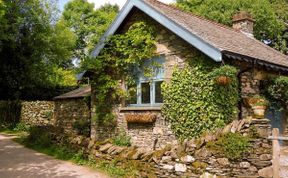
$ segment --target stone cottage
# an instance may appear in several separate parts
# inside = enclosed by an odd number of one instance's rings
[[[92,54],[95,58],[105,46],[104,41],[107,36],[121,33],[121,29],[126,28],[131,25],[135,16],[152,21],[156,22],[157,26],[157,52],[161,56],[154,59],[162,65],[161,69],[153,79],[151,85],[146,81],[140,78],[137,87],[137,96],[134,103],[127,105],[123,105],[115,110],[117,117],[117,128],[124,128],[127,134],[131,136],[133,144],[141,147],[158,148],[169,143],[174,143],[176,139],[171,130],[168,123],[161,115],[161,105],[162,101],[160,84],[164,81],[169,81],[172,75],[172,70],[175,65],[184,66],[186,59],[193,57],[197,53],[203,53],[217,63],[228,63],[234,65],[239,69],[238,78],[241,83],[240,88],[242,98],[246,97],[250,94],[256,94],[260,92],[261,80],[265,79],[266,73],[286,74],[288,71],[288,57],[253,38],[253,20],[249,14],[242,12],[233,17],[233,28],[228,27],[182,11],[174,7],[162,3],[155,0],[129,0],[125,5],[114,22],[106,32]],[[141,115],[150,115],[152,122],[139,124],[127,122],[132,114]],[[107,131],[101,126],[92,123],[91,138],[101,139]],[[239,105],[239,119],[247,117],[251,115],[251,110],[241,102]]]

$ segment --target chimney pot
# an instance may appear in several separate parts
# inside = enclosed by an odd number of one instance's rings
[[[254,20],[250,14],[244,11],[241,11],[239,12],[233,16],[233,28],[242,32],[248,36],[251,37],[253,37],[253,28],[255,20]]]

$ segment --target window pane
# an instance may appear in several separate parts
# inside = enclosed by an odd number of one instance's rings
[[[146,83],[141,83],[141,96],[142,104],[146,104],[150,103],[150,83],[148,82]]]
[[[128,86],[128,99],[127,103],[130,104],[137,104],[137,86],[136,84],[134,85]]]
[[[161,88],[161,84],[164,82],[162,81],[156,81],[155,84],[155,103],[163,103],[163,98]]]

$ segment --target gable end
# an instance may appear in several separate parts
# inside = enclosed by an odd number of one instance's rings
[[[100,41],[97,46],[92,53],[92,56],[95,57],[98,55],[105,45],[104,43],[106,38],[109,36],[114,34],[121,25],[133,7],[137,8],[168,29],[184,40],[217,62],[221,62],[222,61],[222,57],[221,50],[204,41],[204,40],[197,36],[198,35],[193,34],[170,19],[150,6],[148,4],[141,0],[129,0],[122,9],[117,17],[110,27],[105,33],[100,40]]]

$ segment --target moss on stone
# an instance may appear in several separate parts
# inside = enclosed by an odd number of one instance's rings
[[[201,169],[202,170],[207,168],[208,164],[204,162],[198,161],[196,161],[192,163],[192,165],[195,169],[199,170],[197,169]]]

